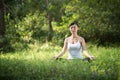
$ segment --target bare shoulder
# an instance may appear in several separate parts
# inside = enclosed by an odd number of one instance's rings
[[[83,37],[79,36],[79,38],[80,42],[86,41],[85,40]]]
[[[68,38],[65,38],[64,42],[68,42],[68,41],[70,37],[66,37]]]

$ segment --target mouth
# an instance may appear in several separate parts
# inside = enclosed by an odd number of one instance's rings
[[[71,31],[74,32],[76,31]]]
[[[75,33],[75,31],[72,31],[72,33]]]

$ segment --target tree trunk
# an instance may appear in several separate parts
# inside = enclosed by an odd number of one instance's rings
[[[51,41],[53,36],[52,37],[53,32],[52,23],[52,21],[49,9],[49,0],[46,0],[47,8],[47,16],[49,27],[48,37],[48,41]]]
[[[4,0],[0,0],[0,50],[2,50],[5,43],[5,35],[4,37],[5,33],[5,29],[4,16]]]
[[[50,19],[50,15],[48,13],[49,18],[48,16],[49,25],[49,29],[48,36],[48,41],[51,41],[52,39],[53,30],[52,25],[52,20]]]
[[[0,37],[3,37],[5,34],[5,30],[4,17],[4,0],[0,0]]]

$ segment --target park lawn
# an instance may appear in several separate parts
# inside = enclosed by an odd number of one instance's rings
[[[120,54],[120,47],[98,47],[97,49],[96,45],[91,45],[91,44],[87,46],[90,53],[96,57],[97,58],[93,61],[89,63],[90,62],[79,60],[67,60],[67,51],[66,53],[62,58],[64,59],[60,60],[55,60],[54,61],[53,56],[58,54],[60,52],[61,48],[61,47],[58,46],[45,44],[43,45],[33,44],[35,45],[30,45],[30,48],[26,50],[22,51],[17,51],[13,53],[0,54],[0,80],[120,80],[120,58],[119,60]]]

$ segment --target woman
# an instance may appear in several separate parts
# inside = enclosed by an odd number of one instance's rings
[[[71,36],[66,38],[64,41],[64,45],[62,50],[56,57],[55,55],[55,59],[57,59],[63,55],[63,53],[64,55],[66,51],[68,48],[68,59],[83,59],[82,52],[83,49],[83,53],[91,60],[92,60],[95,58],[89,54],[86,48],[86,44],[84,38],[80,36],[77,34],[78,28],[78,27],[77,23],[73,22],[74,23],[71,23],[69,27],[71,34]]]

